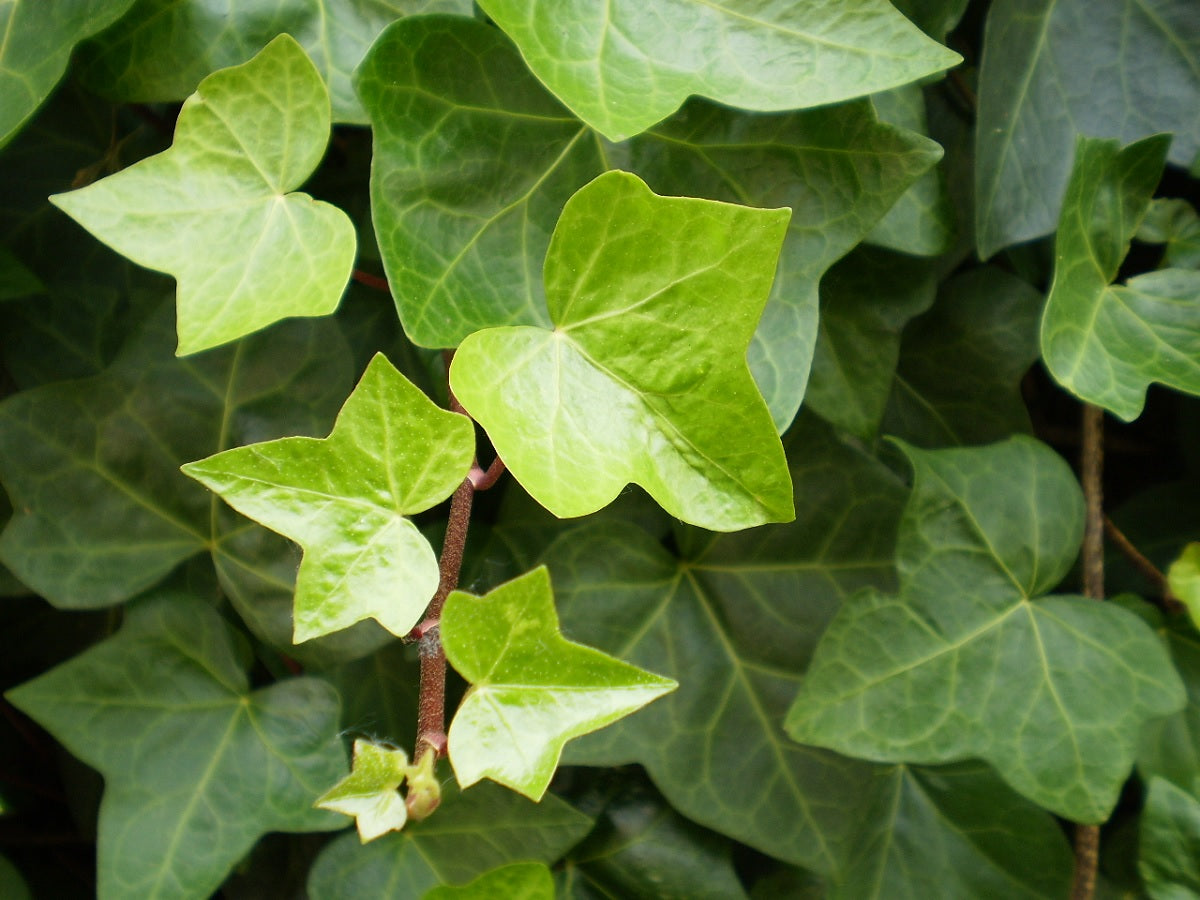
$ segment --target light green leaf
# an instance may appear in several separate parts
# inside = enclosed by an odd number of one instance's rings
[[[1190,900],[1200,894],[1200,799],[1163,779],[1153,777],[1150,781],[1142,816],[1139,822],[1140,846],[1138,869],[1144,881],[1148,896],[1154,900]],[[1200,790],[1200,780],[1195,783]]]
[[[746,365],[744,353],[762,310],[789,213],[785,210],[757,210],[709,201],[656,196],[636,176],[611,171],[579,190],[564,209],[547,254],[545,277],[554,330],[531,327],[489,328],[462,342],[449,376],[457,398],[486,431],[511,472],[535,498],[559,517],[592,513],[612,501],[627,483],[641,484],[671,515],[715,530],[730,530],[793,517],[785,459],[770,417]]]
[[[324,154],[330,127],[328,94],[318,72],[293,39],[282,34],[248,63],[210,75],[182,107],[172,148],[79,190],[53,196],[52,201],[105,243],[139,264],[174,275],[178,281],[179,354],[183,355],[224,344],[289,316],[323,316],[337,308],[355,258],[355,237],[352,223],[341,210],[293,191],[309,176]]]
[[[780,432],[791,422],[803,396],[817,331],[818,282],[831,264],[855,246],[912,182],[940,158],[941,149],[921,136],[879,123],[867,102],[786,115],[749,115],[693,99],[672,119],[624,145],[609,145],[564,109],[529,73],[512,44],[496,29],[471,20],[418,18],[398,22],[382,36],[358,73],[358,86],[372,118],[375,140],[371,207],[383,258],[405,330],[418,345],[453,348],[475,330],[502,325],[550,325],[540,269],[556,219],[572,192],[599,173],[618,165],[635,170],[659,193],[692,196],[765,207],[791,206],[794,211],[772,292],[749,352],[749,363]]]
[[[1170,158],[1175,165],[1188,166],[1200,149],[1200,50],[1194,0],[998,0],[989,9],[980,75],[976,164],[976,238],[980,256],[986,259],[1005,246],[1050,234],[1059,218],[1059,202],[1071,168],[1071,149],[1078,133],[1130,142],[1157,132],[1174,132]]]
[[[4,145],[32,115],[53,89],[66,69],[75,44],[103,29],[121,17],[134,0],[0,0],[0,148]]]
[[[544,863],[529,863],[523,862],[510,864],[482,875],[465,886],[439,886],[424,894],[424,900],[493,900],[503,897],[507,900],[555,900],[554,882],[549,870]]]
[[[298,643],[343,629],[370,616],[397,636],[405,636],[419,620],[439,582],[438,560],[427,540],[407,517],[445,500],[464,480],[474,457],[474,431],[467,417],[440,409],[380,355],[376,355],[343,407],[329,438],[290,437],[233,449],[182,467],[183,472],[215,491],[239,512],[300,543],[306,552],[296,582],[295,639]]]
[[[448,734],[448,754],[460,786],[467,787],[486,777],[535,800],[541,800],[557,766],[565,742],[606,726],[678,687],[677,683],[561,637],[548,572],[543,566],[480,597],[457,591],[448,596],[441,621],[441,637],[448,661],[472,685],[456,712]]]
[[[1039,357],[1037,332],[1043,302],[1041,293],[1024,281],[997,268],[983,267],[965,272],[944,282],[934,309],[909,324],[903,334],[898,365],[880,430],[917,445],[930,448],[958,444],[978,444],[999,440],[1013,433],[1029,433],[1033,430],[1020,390],[1020,380]]]
[[[956,65],[962,58],[924,36],[884,0],[847,0],[833,14],[818,0],[753,2],[738,0],[699,4],[685,0],[662,0],[650,6],[633,0],[613,0],[601,5],[580,0],[482,0],[479,5],[510,35],[535,75],[585,122],[613,141],[640,133],[674,112],[689,95],[700,95],[733,107],[771,111],[827,105],[895,87]]]
[[[1140,415],[1149,383],[1156,381],[1189,393],[1200,393],[1200,270],[1166,269],[1130,278],[1125,286],[1109,286],[1115,278],[1161,174],[1169,136],[1155,136],[1121,149],[1116,141],[1081,138],[1076,147],[1075,165],[1065,196],[1056,245],[1055,273],[1043,316],[1041,339],[1042,355],[1055,380],[1085,401],[1102,406],[1128,422]]]
[[[409,823],[404,830],[363,845],[353,833],[329,843],[314,862],[308,878],[308,894],[315,900],[378,897],[418,897],[440,884],[462,884],[497,867],[523,860],[551,864],[589,831],[592,820],[550,793],[536,804],[500,786],[486,782],[460,793],[451,778],[443,787],[443,802],[435,814],[422,821]]]
[[[399,831],[405,824],[408,817],[405,799],[398,790],[408,775],[409,767],[407,755],[403,750],[385,747],[368,740],[355,739],[351,773],[317,799],[314,806],[354,817],[361,842],[367,843],[391,831]]]
[[[210,72],[245,62],[281,32],[293,36],[314,62],[329,88],[334,121],[363,124],[367,121],[351,84],[351,75],[378,34],[390,23],[405,15],[438,12],[471,14],[471,0],[218,0],[138,0],[121,22],[84,46],[81,55],[81,78],[96,92],[120,102],[158,102],[184,99]]]
[[[338,816],[311,808],[316,795],[345,772],[344,752],[338,734],[336,693],[323,681],[300,677],[251,692],[245,672],[250,656],[244,641],[205,603],[183,595],[166,594],[131,605],[122,629],[113,637],[6,695],[12,703],[45,727],[76,756],[102,773],[106,783],[99,824],[98,896],[102,897],[208,897],[261,836],[270,831],[321,831],[338,827]]]
[[[565,634],[678,680],[680,689],[631,718],[571,744],[564,755],[567,763],[604,766],[640,762],[674,808],[689,818],[776,857],[828,874],[835,869],[859,823],[855,809],[871,767],[789,741],[781,726],[817,638],[844,598],[865,585],[893,586],[892,552],[903,493],[898,478],[852,443],[843,443],[818,421],[803,415],[788,437],[799,516],[794,523],[717,536],[689,529],[680,532],[681,557],[666,552],[659,540],[626,523],[589,523],[560,537],[547,551]]]
[[[851,599],[827,629],[787,719],[787,731],[798,740],[877,760],[934,763],[977,757],[989,762],[1011,786],[1040,805],[1074,821],[1099,822],[1107,818],[1129,773],[1143,722],[1178,710],[1185,700],[1182,686],[1159,640],[1140,618],[1116,606],[1074,597],[1037,598],[1054,587],[1072,565],[1082,534],[1083,502],[1069,467],[1057,454],[1029,438],[1017,438],[980,448],[923,451],[901,444],[915,472],[914,487],[901,524],[895,555],[902,585],[898,596],[867,589]]]
[[[1180,556],[1171,564],[1167,574],[1171,592],[1184,603],[1193,623],[1200,629],[1200,543],[1193,542],[1187,545]]]

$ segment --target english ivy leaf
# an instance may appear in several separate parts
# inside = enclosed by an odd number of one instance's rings
[[[1171,592],[1184,603],[1193,623],[1200,629],[1200,543],[1193,542],[1188,544],[1181,555],[1172,563],[1168,572],[1168,580]]]
[[[324,154],[330,125],[328,93],[316,69],[294,39],[281,34],[248,63],[209,75],[182,107],[172,148],[79,190],[51,197],[53,202],[108,245],[139,264],[174,275],[178,281],[179,354],[188,354],[223,344],[290,316],[321,316],[336,310],[355,259],[354,225],[339,209],[293,191],[309,176]]]
[[[409,823],[402,832],[390,834],[363,846],[353,833],[327,844],[312,866],[307,887],[312,900],[331,900],[348,897],[418,897],[440,884],[461,884],[504,864],[525,860],[553,863],[588,832],[592,820],[551,794],[535,804],[498,785],[482,783],[464,792],[457,791],[452,778],[443,788],[443,801],[435,814],[422,821]]]
[[[1117,0],[1098,4],[1089,0],[997,0],[989,10],[981,67],[976,156],[976,239],[980,257],[987,258],[1003,247],[1050,233],[1059,219],[1059,202],[1071,168],[1071,149],[1078,133],[1130,141],[1158,132],[1174,132],[1170,160],[1187,167],[1200,150],[1200,119],[1194,113],[1200,102],[1200,34],[1193,0]]]
[[[263,834],[270,831],[322,831],[338,827],[338,817],[311,807],[316,796],[345,772],[344,752],[338,734],[338,696],[324,681],[300,677],[251,692],[245,670],[251,657],[243,641],[208,604],[184,595],[165,594],[130,605],[122,629],[113,637],[6,695],[12,703],[45,727],[76,756],[103,773],[106,787],[99,820],[98,894],[102,897],[208,897]]]
[[[1181,787],[1189,787],[1200,775],[1200,637],[1194,629],[1181,622],[1161,630],[1174,665],[1183,683],[1188,696],[1187,705],[1175,714],[1147,723],[1143,730],[1137,768],[1145,780],[1160,776]]]
[[[210,72],[243,63],[280,33],[291,34],[309,55],[329,86],[334,121],[365,124],[366,118],[351,86],[351,75],[378,34],[393,21],[405,15],[438,12],[471,14],[471,0],[293,0],[287,3],[265,0],[138,0],[120,23],[83,46],[81,54],[81,76],[92,90],[120,102],[158,102],[184,99]]]
[[[38,278],[15,257],[7,248],[0,246],[0,302],[42,292],[44,287]]]
[[[482,875],[468,884],[461,886],[439,886],[426,893],[423,900],[492,900],[501,896],[507,900],[554,900],[556,895],[552,876],[545,864],[537,862],[523,862],[510,864]]]
[[[852,0],[833,15],[819,1],[754,3],[738,0],[706,4],[663,0],[650,7],[632,0],[617,0],[600,6],[581,0],[482,0],[479,5],[515,41],[532,72],[586,123],[614,142],[639,133],[673,113],[689,95],[700,95],[733,107],[769,111],[828,105],[905,84],[957,64],[961,57],[928,39],[889,4],[880,0]]]
[[[98,32],[117,20],[129,9],[134,0],[63,0],[53,3],[16,0],[0,0],[0,33],[4,36],[0,44],[0,148],[6,143],[32,115],[53,89],[65,71],[76,43]]]
[[[786,462],[767,408],[745,363],[745,351],[762,312],[789,211],[760,210],[688,198],[659,197],[633,175],[610,171],[578,191],[563,210],[546,258],[545,279],[553,330],[524,326],[489,329],[470,336],[458,349],[450,373],[451,386],[461,403],[484,428],[512,474],[541,504],[560,517],[582,516],[608,505],[629,482],[641,485],[672,515],[715,530],[731,530],[793,517]]]
[[[438,557],[408,517],[444,500],[462,483],[474,457],[474,432],[469,418],[439,408],[380,355],[376,355],[343,408],[328,438],[291,437],[232,449],[182,467],[183,472],[212,489],[239,512],[300,543],[306,551],[296,580],[295,639],[298,643],[343,629],[370,616],[397,636],[405,636],[420,617],[439,585]]]
[[[447,659],[471,685],[456,713],[448,733],[448,754],[459,784],[465,788],[487,777],[536,801],[541,799],[553,775],[565,742],[621,719],[678,686],[675,681],[652,674],[592,648],[568,641],[560,635],[548,571],[543,566],[480,597],[457,591],[448,596],[441,621],[441,636]]]
[[[1128,422],[1140,415],[1149,383],[1156,381],[1189,393],[1200,393],[1200,270],[1167,269],[1136,276],[1122,286],[1111,286],[1160,176],[1170,137],[1155,136],[1121,149],[1116,141],[1081,138],[1076,147],[1075,165],[1067,187],[1057,239],[1055,273],[1043,315],[1041,345],[1046,365],[1058,382],[1085,401],[1102,406]]]
[[[1029,433],[1033,430],[1018,384],[1039,356],[1037,331],[1042,307],[1042,294],[1024,281],[997,268],[981,266],[945,281],[934,308],[908,325],[903,334],[897,367],[880,430],[922,447],[989,443],[1015,433]]]
[[[396,22],[380,39],[358,73],[358,87],[372,119],[375,142],[371,206],[382,255],[406,331],[418,345],[453,348],[474,331],[500,325],[549,325],[540,267],[561,207],[585,181],[617,164],[637,171],[656,191],[769,207],[788,205],[794,210],[771,295],[749,352],[749,363],[780,432],[791,422],[802,399],[817,333],[818,283],[828,267],[858,243],[908,186],[940,158],[940,148],[918,135],[880,123],[867,102],[786,115],[749,115],[693,99],[677,116],[627,144],[611,146],[572,116],[536,81],[504,34],[477,21],[423,17]]]
[[[544,554],[554,578],[564,633],[636,664],[663,672],[679,682],[680,689],[626,721],[575,742],[566,750],[566,763],[587,765],[642,764],[673,807],[688,818],[781,859],[827,873],[834,871],[858,822],[854,808],[871,767],[791,742],[782,730],[782,721],[818,637],[845,596],[866,585],[893,585],[892,554],[903,491],[894,475],[855,445],[839,441],[821,422],[803,416],[788,436],[799,515],[795,522],[721,536],[690,530],[682,531],[683,557],[669,554],[657,539],[623,523],[586,524],[558,539]]]
[[[916,477],[900,528],[895,555],[902,585],[898,596],[865,589],[845,605],[825,632],[785,725],[795,739],[880,761],[932,763],[977,757],[989,762],[1009,784],[1041,806],[1075,821],[1099,822],[1108,817],[1131,766],[1141,727],[1147,720],[1179,710],[1184,700],[1183,687],[1156,635],[1138,617],[1118,607],[1076,597],[1040,597],[1068,572],[1082,536],[1083,502],[1070,468],[1055,452],[1031,439],[1019,436],[987,447],[925,451],[901,444]]]
[[[33,896],[19,870],[6,857],[0,856],[0,893],[8,900],[32,900]]]
[[[1135,236],[1140,241],[1166,245],[1160,268],[1176,267],[1200,270],[1200,217],[1193,206],[1185,200],[1174,198],[1157,198],[1152,200]]]
[[[391,831],[399,831],[405,824],[408,817],[405,799],[398,790],[408,775],[409,765],[407,755],[403,750],[388,748],[367,740],[355,739],[351,773],[317,799],[315,805],[319,808],[329,810],[353,817],[361,840],[365,844]]]
[[[1149,897],[1153,900],[1187,900],[1200,894],[1200,798],[1163,779],[1153,778],[1150,782],[1142,816],[1139,821],[1140,849],[1138,864]]]

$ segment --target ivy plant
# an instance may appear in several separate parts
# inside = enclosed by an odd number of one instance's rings
[[[122,898],[602,898],[1187,897],[1200,890],[1200,363],[1200,20],[1193,0],[607,0],[0,0],[0,862],[0,895]]]

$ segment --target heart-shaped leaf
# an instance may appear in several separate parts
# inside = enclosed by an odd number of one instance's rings
[[[60,0],[56,2],[24,2],[20,0],[0,0],[0,95],[0,148],[14,135],[53,89],[65,71],[76,43],[100,31],[121,17],[134,0]]]
[[[934,763],[976,757],[988,761],[1011,786],[1043,807],[1076,821],[1099,822],[1107,817],[1130,770],[1143,722],[1178,710],[1185,700],[1182,685],[1156,635],[1137,616],[1116,606],[1075,597],[1038,598],[1067,574],[1082,536],[1083,502],[1070,468],[1057,454],[1030,438],[1018,437],[980,448],[923,451],[901,444],[915,472],[914,488],[901,523],[896,553],[902,588],[898,596],[867,589],[850,600],[826,630],[787,719],[786,729],[797,740],[876,760]]]
[[[765,303],[773,268],[788,221],[788,210],[758,210],[709,201],[655,196],[635,175],[609,171],[578,191],[563,211],[546,257],[545,280],[553,330],[525,326],[489,329],[470,336],[458,349],[450,373],[451,385],[461,403],[484,428],[514,476],[545,507],[561,517],[584,515],[608,505],[629,481],[643,486],[670,514],[710,529],[731,530],[794,517],[786,461],[768,410],[747,367],[744,355]]]
[[[295,639],[297,643],[346,628],[370,616],[398,637],[407,634],[418,621],[439,583],[438,561],[431,547],[407,516],[420,512],[447,498],[464,480],[474,457],[474,430],[467,417],[440,409],[380,355],[375,357],[343,407],[329,438],[291,437],[232,449],[182,467],[183,471],[222,496],[235,510],[300,543],[306,552],[297,577],[295,608]]]
[[[441,621],[441,636],[447,658],[471,686],[456,713],[448,734],[448,754],[460,786],[467,787],[487,777],[537,801],[542,797],[556,769],[565,742],[608,725],[678,687],[677,683],[561,637],[548,572],[543,566],[480,597],[456,591],[448,597]]]
[[[1059,202],[1071,168],[1071,148],[1078,134],[1132,141],[1157,132],[1174,132],[1171,161],[1187,167],[1200,150],[1200,118],[1194,113],[1200,103],[1200,37],[1193,0],[1157,0],[1151,5],[1138,0],[1000,0],[990,5],[980,72],[975,177],[977,246],[983,259],[1007,246],[1050,233],[1059,217]]]
[[[398,790],[408,776],[409,766],[407,755],[403,750],[385,747],[368,740],[355,739],[351,773],[317,799],[315,806],[353,817],[361,840],[364,844],[392,831],[399,831],[406,823],[408,816],[405,800]]]
[[[685,0],[660,0],[650,6],[637,0],[612,0],[601,5],[585,0],[481,0],[480,5],[518,45],[530,69],[578,116],[612,141],[638,134],[675,111],[690,94],[704,96],[730,106],[765,111],[822,106],[896,87],[959,63],[957,54],[931,41],[885,0],[843,0],[834,16],[820,0],[730,0],[696,3]]]
[[[178,281],[178,352],[182,355],[221,345],[286,317],[326,315],[337,307],[353,266],[356,242],[353,224],[339,209],[294,191],[312,172],[323,156],[330,130],[329,97],[321,77],[300,46],[286,34],[278,36],[250,62],[209,75],[182,106],[172,148],[77,191],[53,196],[52,201],[105,243],[141,265],[174,275]]]
[[[1104,407],[1128,421],[1140,415],[1149,383],[1156,381],[1200,395],[1200,270],[1165,269],[1131,278],[1125,286],[1111,286],[1161,175],[1170,136],[1160,135],[1120,148],[1116,141],[1081,138],[1076,147],[1075,166],[1065,195],[1056,245],[1056,267],[1042,322],[1041,353],[1055,379],[1082,399]]]
[[[189,596],[166,594],[132,604],[118,634],[43,675],[6,693],[10,701],[45,727],[76,756],[104,774],[105,790],[99,821],[98,895],[102,897],[209,896],[261,836],[270,831],[322,831],[338,827],[340,817],[312,808],[318,794],[345,773],[345,758],[338,732],[336,693],[320,679],[297,678],[251,692],[245,671],[251,659],[248,646],[210,606]]]

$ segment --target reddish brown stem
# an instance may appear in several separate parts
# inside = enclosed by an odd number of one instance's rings
[[[497,456],[486,471],[482,470],[478,465],[474,466],[468,476],[474,485],[476,491],[485,491],[494,486],[506,470],[503,460]]]
[[[1105,516],[1103,522],[1106,536],[1117,549],[1153,587],[1161,598],[1164,611],[1172,613],[1182,612],[1185,608],[1183,603],[1172,593],[1166,576],[1154,563],[1141,553],[1109,517]]]
[[[1083,586],[1085,595],[1093,599],[1102,600],[1104,596],[1104,523],[1102,477],[1103,467],[1103,411],[1097,406],[1086,404],[1083,409],[1081,463],[1081,483],[1085,499],[1085,531],[1082,549]],[[1071,895],[1072,900],[1091,900],[1094,893],[1099,859],[1100,831],[1099,826],[1079,824],[1075,830],[1075,862]]]
[[[374,289],[390,294],[390,286],[385,278],[371,274],[356,268],[352,272],[352,279]]]

